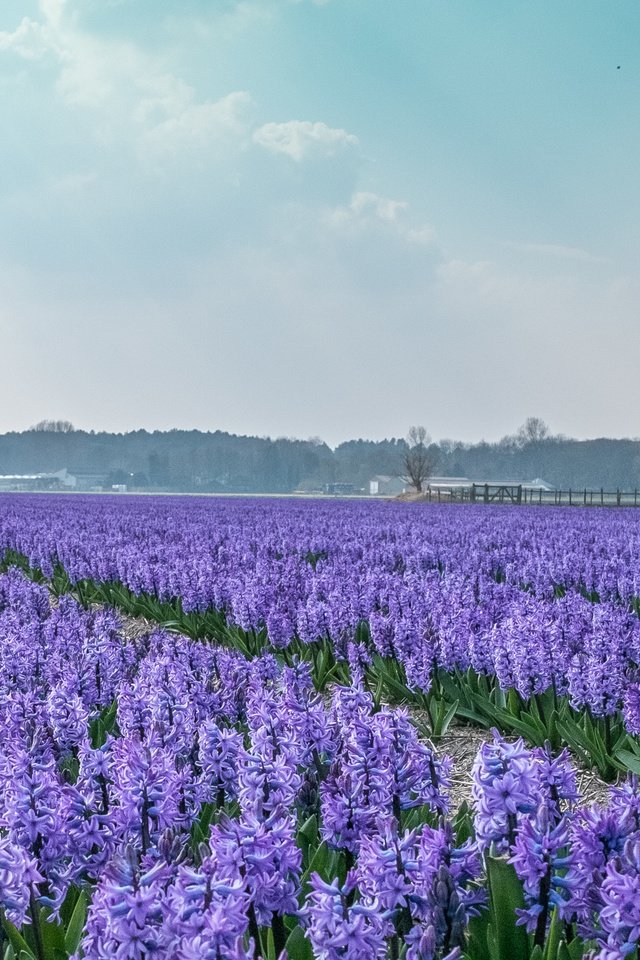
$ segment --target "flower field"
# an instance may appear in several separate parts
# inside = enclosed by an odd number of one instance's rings
[[[640,678],[640,518],[634,512],[426,506],[390,503],[31,496],[0,498],[0,903],[4,960],[195,958],[478,960],[612,960],[637,956],[640,937]],[[449,795],[454,762],[438,745],[452,723],[492,729],[472,765],[471,803],[454,809]],[[608,803],[589,807],[578,792],[577,769],[593,768],[610,784]]]

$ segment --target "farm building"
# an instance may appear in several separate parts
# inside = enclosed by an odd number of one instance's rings
[[[406,485],[404,481],[399,477],[383,475],[375,475],[369,482],[368,487],[368,491],[371,496],[394,496],[404,492]]]
[[[75,488],[75,479],[64,469],[59,471],[51,473],[47,472],[28,474],[0,475],[0,492],[20,492],[62,490]]]
[[[474,486],[479,489],[487,486],[491,488],[510,488],[520,486],[523,490],[532,491],[554,491],[554,486],[540,478],[529,481],[471,479],[463,477],[434,477],[428,479],[425,483],[425,487],[435,490],[469,490]]]

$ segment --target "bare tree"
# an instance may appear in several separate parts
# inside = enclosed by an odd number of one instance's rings
[[[404,475],[403,479],[413,487],[417,493],[421,493],[424,482],[432,475],[435,464],[435,457],[431,447],[431,438],[424,426],[411,426],[405,439],[408,447],[403,456]]]
[[[519,446],[524,446],[542,442],[550,437],[550,431],[548,426],[541,418],[535,417],[529,417],[519,429],[516,435],[516,440]]]
[[[75,428],[71,422],[63,420],[42,420],[29,428],[29,432],[68,433],[75,432]]]

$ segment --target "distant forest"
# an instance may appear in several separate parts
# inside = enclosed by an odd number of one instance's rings
[[[77,430],[66,421],[44,421],[29,430],[0,435],[0,475],[55,472],[66,468],[70,474],[91,479],[91,486],[110,489],[113,484],[126,484],[129,489],[194,492],[218,492],[287,493],[297,490],[324,490],[328,484],[341,483],[368,490],[368,481],[376,475],[401,476],[408,442],[402,437],[379,441],[349,440],[332,449],[320,439],[263,438],[225,433],[176,430],[147,432],[143,429],[122,434]],[[436,475],[464,476],[477,481],[528,481],[541,477],[558,488],[640,489],[640,441],[623,439],[576,440],[550,434],[543,422],[531,417],[518,432],[494,443],[467,444],[450,440],[429,444]]]

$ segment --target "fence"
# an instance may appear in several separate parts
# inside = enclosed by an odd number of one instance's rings
[[[541,488],[533,489],[523,485],[497,484],[472,484],[468,486],[438,486],[433,488],[428,485],[424,493],[424,498],[431,502],[509,503],[517,505],[537,505],[609,507],[640,507],[639,490],[630,491],[606,491],[602,488],[598,489],[590,489],[546,490]]]

